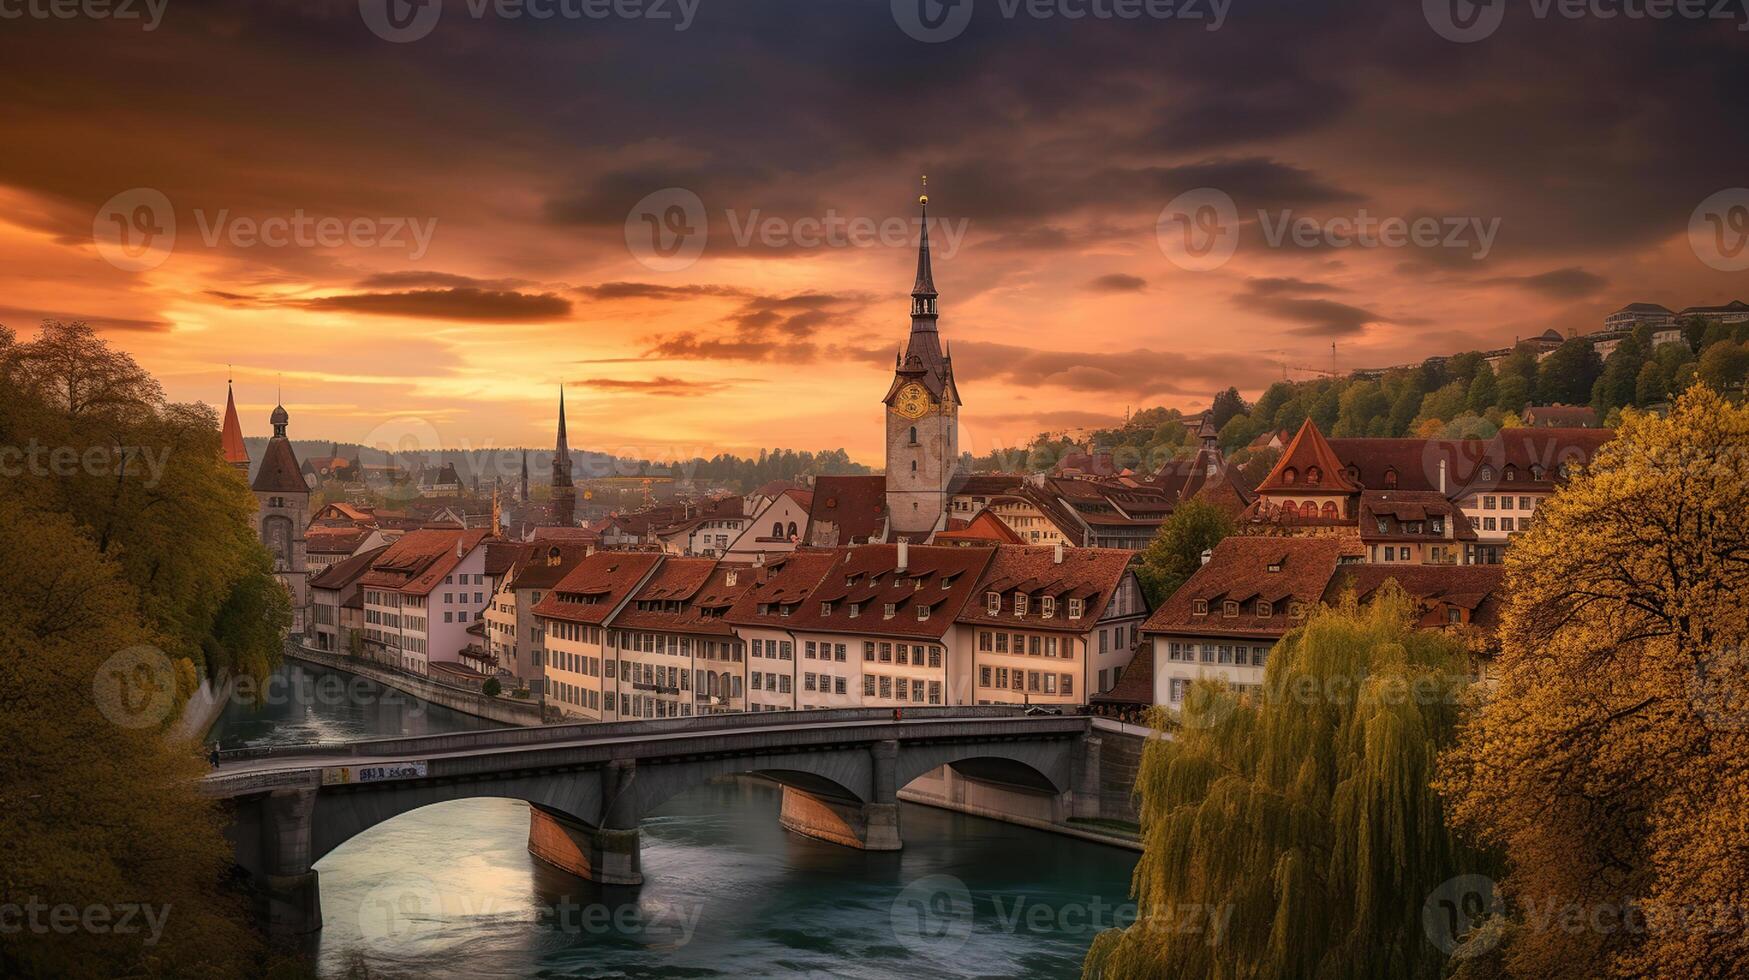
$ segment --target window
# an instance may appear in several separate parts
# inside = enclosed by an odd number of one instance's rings
[[[1229,618],[1238,617],[1240,609],[1239,608],[1240,604],[1235,600],[1227,600],[1223,602],[1223,618]]]
[[[828,601],[823,601],[821,604],[821,614],[823,617],[832,615],[832,603]]]
[[[1273,616],[1273,606],[1271,602],[1259,599],[1256,605],[1256,615],[1260,618],[1269,618]]]
[[[1397,487],[1398,483],[1398,476],[1397,471],[1393,468],[1388,468],[1383,477],[1384,488],[1393,489]]]
[[[931,607],[927,604],[919,604],[917,607],[917,617],[918,621],[927,621],[930,616]]]
[[[1082,618],[1084,607],[1084,600],[1077,598],[1070,598],[1068,601],[1068,619],[1075,620]]]
[[[989,615],[998,615],[1001,610],[1001,595],[997,592],[988,592],[986,595],[986,608]]]
[[[883,618],[890,619],[896,615],[896,604],[892,603],[885,603],[883,609]]]
[[[1321,471],[1319,467],[1315,466],[1310,466],[1306,472],[1306,484],[1310,486],[1315,486],[1321,484]]]
[[[1495,471],[1490,465],[1484,465],[1480,468],[1479,477],[1482,481],[1491,482],[1495,479]]]
[[[1291,485],[1297,482],[1298,474],[1297,470],[1291,466],[1283,470],[1281,479],[1283,484]]]
[[[1484,496],[1482,499],[1482,506],[1484,510],[1492,510],[1496,509],[1496,504],[1497,498],[1493,496]]]
[[[1055,598],[1050,596],[1041,597],[1040,604],[1040,616],[1047,619],[1054,617],[1055,609]]]
[[[872,675],[865,675],[863,678],[863,695],[871,697],[875,695],[875,690],[876,678]]]
[[[1192,614],[1196,616],[1202,616],[1207,614],[1208,610],[1208,604],[1206,600],[1202,599],[1197,599],[1192,601]]]
[[[919,444],[917,427],[913,426],[909,428],[909,444],[914,446]]]
[[[982,666],[979,671],[979,686],[987,688],[991,686],[991,679],[992,675],[991,668],[987,666]]]
[[[1028,607],[1029,597],[1023,593],[1016,593],[1014,600],[1014,613],[1017,617],[1025,615]]]

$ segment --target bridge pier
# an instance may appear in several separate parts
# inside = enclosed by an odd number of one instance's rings
[[[638,829],[620,830],[591,827],[562,814],[531,804],[528,849],[537,859],[580,878],[604,884],[639,885],[643,882],[640,859],[640,835]]]
[[[538,859],[576,876],[603,884],[642,885],[638,815],[633,808],[634,797],[630,790],[636,775],[635,760],[615,759],[601,769],[603,812],[602,827],[592,827],[567,815],[532,804],[528,849]]]
[[[873,798],[868,802],[829,798],[784,785],[779,822],[784,828],[804,836],[863,850],[896,851],[902,848],[896,779],[897,741],[887,740],[869,747],[874,763]]]
[[[315,788],[273,790],[262,804],[267,818],[263,843],[263,869],[258,882],[265,905],[265,917],[268,934],[276,938],[292,937],[321,930],[322,922],[317,873],[311,865],[311,820],[316,794]]]
[[[1073,818],[1087,820],[1099,819],[1102,815],[1100,787],[1101,769],[1101,750],[1102,740],[1096,735],[1089,733],[1080,738],[1074,766],[1074,787],[1072,792],[1071,811]]]

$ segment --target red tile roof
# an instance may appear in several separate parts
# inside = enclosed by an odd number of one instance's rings
[[[933,540],[935,544],[956,543],[989,545],[994,544],[1022,544],[1023,539],[985,507],[961,528],[951,528],[935,534]]]
[[[1368,490],[1361,494],[1358,518],[1359,536],[1364,541],[1422,541],[1433,543],[1444,541],[1476,540],[1477,536],[1461,508],[1443,495],[1433,491],[1382,491]],[[1446,523],[1445,531],[1439,534],[1432,530],[1431,519],[1443,519]],[[1408,528],[1419,525],[1420,531],[1412,531]],[[1382,519],[1385,529],[1381,531],[1378,524]]]
[[[728,636],[734,634],[725,616],[739,598],[756,584],[753,570],[750,566],[722,564],[713,559],[668,557],[622,611],[614,617],[610,625],[614,628]]]
[[[814,589],[791,604],[789,615],[777,617],[788,629],[913,637],[943,637],[974,592],[979,577],[992,558],[992,549],[908,545],[906,568],[898,569],[898,544],[872,544],[840,549]],[[928,619],[919,619],[919,609],[928,606]],[[885,613],[888,604],[894,608],[890,617]]]
[[[1323,601],[1335,604],[1348,589],[1353,589],[1358,599],[1365,603],[1389,580],[1395,580],[1412,597],[1422,604],[1422,615],[1416,625],[1422,628],[1445,628],[1449,622],[1445,615],[1452,607],[1464,610],[1469,622],[1464,625],[1465,630],[1481,637],[1491,646],[1497,647],[1504,597],[1504,565],[1441,566],[1419,565],[1350,565],[1341,567],[1328,583]]]
[[[514,590],[549,590],[558,584],[588,553],[587,546],[571,543],[531,542],[532,553],[515,568],[510,587]]]
[[[999,546],[957,621],[974,625],[1019,625],[1028,628],[1077,633],[1088,632],[1107,607],[1136,553],[1125,549],[1064,548],[1062,564],[1057,564],[1055,547]],[[1067,604],[1068,599],[1081,599],[1085,607],[1081,618],[1069,620]],[[1028,610],[1022,617],[1014,614],[1016,594],[1029,596]],[[1039,599],[1048,596],[1055,600],[1052,617],[1044,617]],[[986,597],[993,592],[1001,596],[1000,611],[990,614]]]
[[[604,625],[609,617],[639,586],[662,559],[658,554],[626,552],[597,552],[579,562],[541,601],[534,609],[536,615],[589,625]]]
[[[1124,667],[1118,681],[1111,690],[1094,696],[1093,701],[1110,703],[1134,705],[1151,705],[1155,703],[1154,679],[1154,645],[1150,642],[1143,642],[1138,647],[1129,664]]]
[[[1358,491],[1358,487],[1344,470],[1344,465],[1312,420],[1308,417],[1292,440],[1283,451],[1275,466],[1256,489],[1260,492],[1278,491],[1342,493]],[[1317,483],[1309,483],[1309,476],[1315,469],[1319,478]]]
[[[360,582],[368,588],[400,591],[405,594],[426,595],[444,579],[465,556],[485,541],[487,532],[483,530],[454,530],[422,529],[407,532],[392,544],[373,562],[371,570]]]
[[[885,476],[821,476],[816,479],[804,541],[814,546],[829,547],[861,543],[880,537],[884,532],[887,518]]]
[[[1217,543],[1209,560],[1163,603],[1142,628],[1146,632],[1163,632],[1278,637],[1299,624],[1290,614],[1292,602],[1316,606],[1337,569],[1342,543],[1330,537],[1233,536]],[[1256,600],[1264,600],[1272,605],[1270,617],[1256,617]],[[1230,600],[1240,603],[1239,616],[1224,616],[1223,602]],[[1195,614],[1193,604],[1199,600],[1207,603],[1207,613]]]
[[[754,566],[750,569],[755,585],[742,594],[728,614],[728,621],[733,624],[755,626],[782,626],[789,621],[777,615],[775,609],[778,605],[797,606],[820,584],[827,570],[834,565],[841,549],[803,549],[763,566]],[[770,607],[770,612],[760,612],[761,607]]]
[[[306,552],[318,554],[351,554],[358,546],[375,532],[375,528],[350,526],[330,526],[317,525],[306,528]]]
[[[343,590],[356,585],[359,581],[370,569],[373,562],[390,546],[384,545],[347,558],[328,566],[311,578],[309,584],[312,589]]]

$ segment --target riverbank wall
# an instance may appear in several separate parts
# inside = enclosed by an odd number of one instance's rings
[[[171,730],[173,739],[196,740],[204,739],[236,691],[235,678],[228,677],[216,683],[210,679],[205,679],[184,705],[182,713]]]
[[[286,659],[342,672],[366,679],[425,701],[475,717],[507,725],[528,727],[542,724],[540,703],[533,700],[519,700],[507,697],[489,697],[478,691],[457,687],[428,678],[410,674],[336,653],[316,650],[297,644],[288,644],[285,653]]]

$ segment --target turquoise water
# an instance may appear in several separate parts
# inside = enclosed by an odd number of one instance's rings
[[[700,787],[671,801],[642,823],[642,888],[595,886],[538,863],[527,853],[528,808],[518,801],[485,799],[450,802],[405,814],[359,835],[318,861],[324,929],[307,943],[323,977],[342,977],[361,962],[373,977],[521,977],[978,976],[1075,977],[1092,936],[1102,927],[1127,924],[1134,853],[927,807],[902,805],[902,852],[863,852],[793,835],[778,826],[778,788],[754,779],[735,779]],[[415,720],[404,710],[371,711],[370,706],[313,704],[284,712],[284,727],[259,717],[225,717],[216,733],[229,742],[298,741],[313,732],[340,738],[377,724],[383,734],[489,726],[433,708]]]

